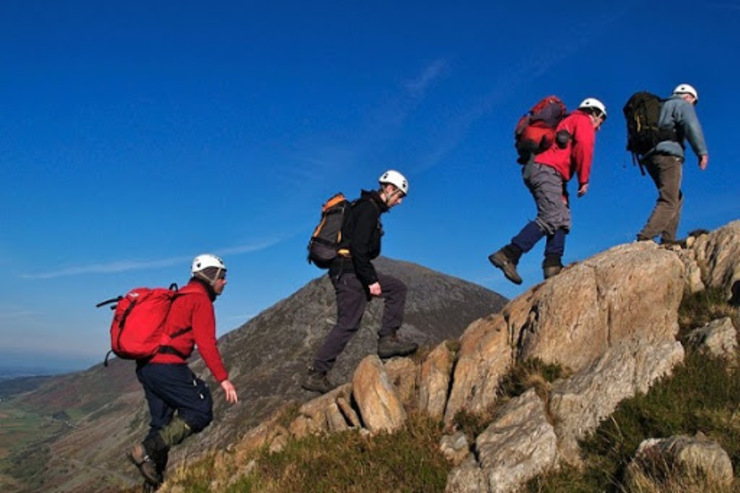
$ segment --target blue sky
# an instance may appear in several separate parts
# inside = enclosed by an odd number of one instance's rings
[[[679,234],[701,227],[712,229],[740,217],[740,150],[736,133],[740,7],[738,0],[650,2],[440,2],[331,2],[67,1],[5,0],[0,7],[0,163],[0,267],[4,274],[0,289],[0,355],[6,363],[81,369],[100,360],[108,348],[109,313],[93,304],[137,286],[186,282],[191,258],[206,251],[222,255],[229,269],[229,286],[216,304],[219,335],[228,332],[323,273],[305,262],[306,241],[317,221],[321,202],[340,189],[352,197],[375,183],[386,168],[400,169],[410,180],[410,195],[385,218],[384,255],[425,265],[514,297],[541,280],[541,244],[519,264],[525,284],[514,286],[488,264],[487,255],[507,242],[536,212],[521,179],[512,144],[513,128],[519,116],[544,95],[557,94],[572,108],[586,97],[597,97],[606,103],[610,116],[598,135],[589,194],[572,202],[574,221],[563,261],[576,261],[633,238],[653,208],[656,193],[648,177],[641,177],[625,150],[625,124],[620,110],[631,93],[645,89],[667,96],[678,83],[690,83],[699,90],[698,112],[710,151],[709,169],[701,173],[690,153],[684,171],[685,206]]]

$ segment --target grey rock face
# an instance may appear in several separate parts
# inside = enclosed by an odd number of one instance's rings
[[[627,468],[627,484],[639,491],[645,491],[646,486],[650,490],[670,490],[675,491],[678,486],[684,491],[712,491],[716,488],[726,489],[733,483],[733,468],[728,454],[715,442],[700,434],[694,437],[680,435],[664,439],[648,439],[641,443],[633,460]],[[671,484],[656,484],[656,478],[662,478]]]

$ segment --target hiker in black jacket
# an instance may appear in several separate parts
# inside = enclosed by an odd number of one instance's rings
[[[402,174],[390,169],[379,178],[380,188],[376,191],[362,191],[360,199],[355,202],[342,227],[342,241],[339,246],[339,254],[329,267],[329,275],[335,289],[337,305],[337,322],[327,336],[302,384],[303,389],[325,393],[333,388],[327,377],[327,373],[333,366],[337,358],[359,327],[367,302],[374,297],[383,297],[385,306],[378,340],[378,355],[382,358],[407,355],[417,350],[418,344],[398,339],[397,332],[402,323],[407,289],[404,283],[397,278],[377,272],[371,261],[380,255],[382,228],[380,220],[381,214],[400,204],[408,192],[408,182]]]

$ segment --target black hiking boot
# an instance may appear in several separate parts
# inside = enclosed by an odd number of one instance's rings
[[[522,279],[517,272],[516,268],[517,262],[508,256],[504,248],[488,256],[489,261],[496,267],[502,270],[506,278],[512,282],[518,285],[522,283]]]
[[[127,454],[127,456],[132,463],[136,465],[142,475],[149,484],[156,487],[160,485],[163,481],[162,475],[153,459],[148,454],[143,444],[136,444]]]
[[[563,267],[560,256],[547,256],[542,263],[544,280],[554,276],[558,274],[562,271]]]
[[[306,390],[323,394],[331,391],[334,387],[329,380],[325,372],[316,371],[315,369],[311,368],[301,382],[301,387]]]
[[[146,493],[151,493],[155,492],[159,489],[160,485],[154,485],[150,484],[146,479],[143,483],[141,492]]]
[[[405,356],[414,353],[418,348],[418,344],[414,343],[416,342],[399,339],[397,334],[380,337],[378,343],[378,357],[385,359],[397,356]]]

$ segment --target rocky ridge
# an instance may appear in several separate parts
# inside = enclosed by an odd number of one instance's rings
[[[504,404],[486,430],[471,439],[452,429],[439,446],[457,464],[448,477],[447,492],[513,492],[531,478],[564,464],[578,465],[580,458],[578,440],[593,432],[622,400],[646,391],[684,359],[684,349],[678,340],[678,307],[685,293],[697,292],[710,286],[723,289],[729,299],[737,294],[740,283],[740,220],[712,232],[689,240],[687,248],[663,248],[649,241],[616,246],[587,260],[567,267],[561,274],[528,290],[497,313],[473,321],[460,337],[459,348],[446,342],[438,344],[421,362],[399,357],[383,363],[375,356],[368,356],[357,366],[351,382],[304,404],[290,424],[281,424],[276,417],[262,423],[231,447],[232,455],[217,454],[217,463],[242,458],[257,447],[265,446],[278,451],[290,437],[357,429],[370,433],[396,430],[403,426],[409,409],[419,409],[450,424],[458,411],[486,412],[498,398],[502,379],[516,363],[534,359],[566,367],[568,376],[557,380],[544,396],[532,389]],[[701,437],[673,437],[644,444],[640,452],[663,449],[665,460],[696,460],[697,450],[708,452],[694,462],[706,472],[715,470],[720,482],[732,480],[732,468],[722,451]],[[708,342],[707,349],[734,357],[736,329],[729,320],[719,321],[694,336]],[[226,485],[214,483],[215,490]]]

